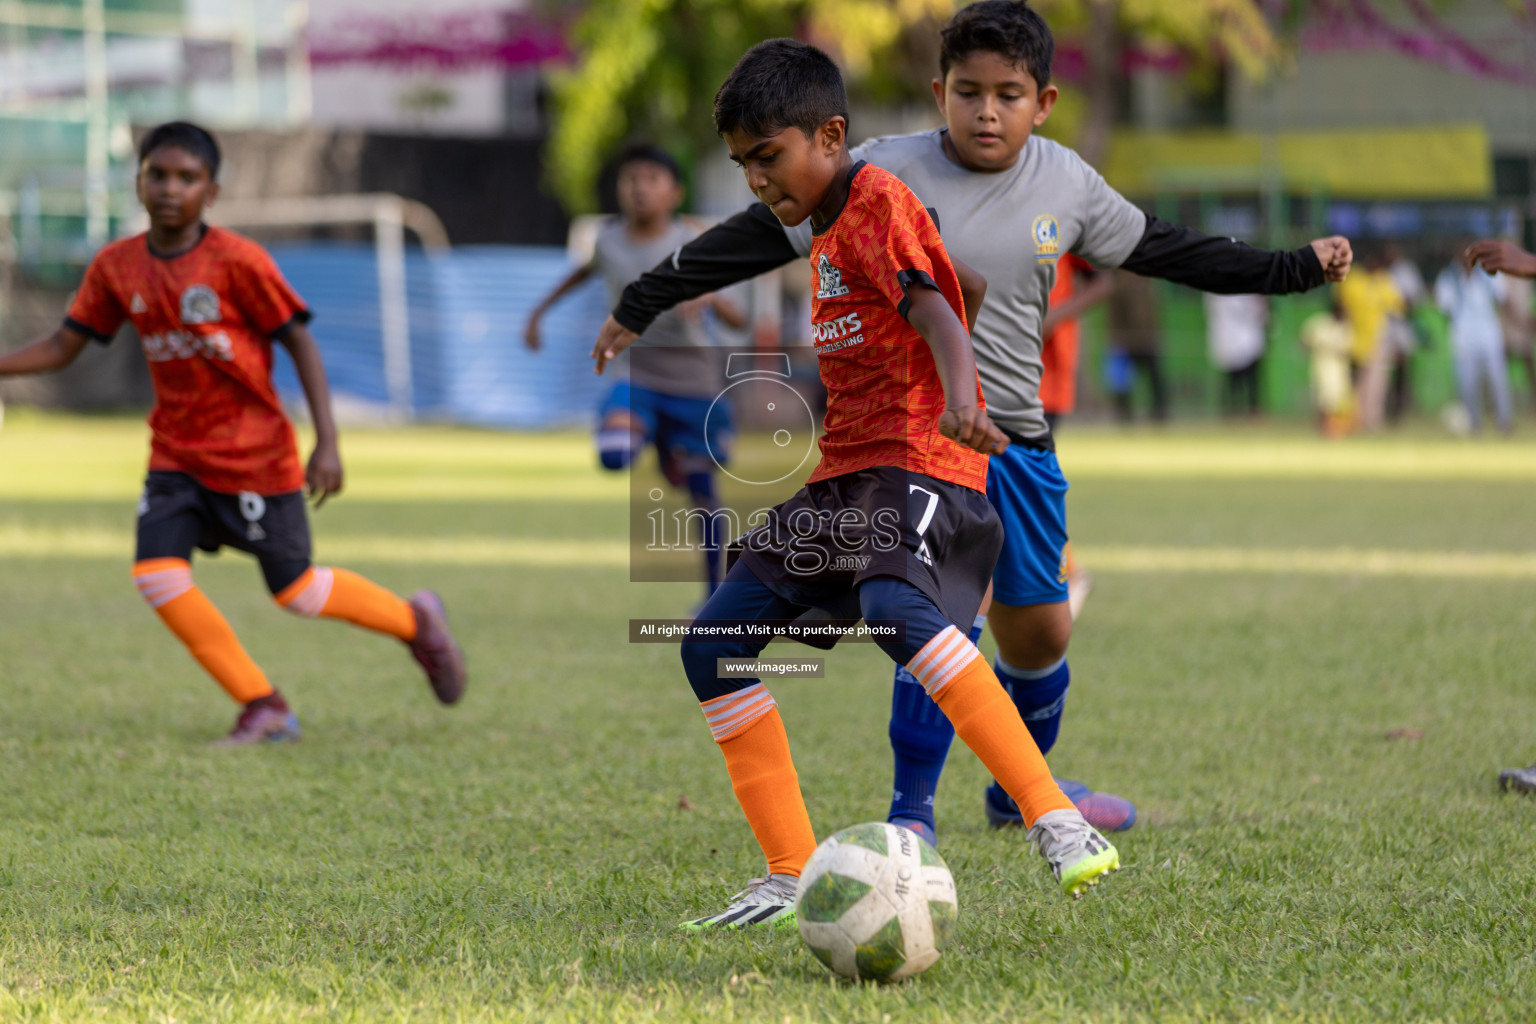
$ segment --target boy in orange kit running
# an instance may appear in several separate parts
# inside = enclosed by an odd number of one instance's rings
[[[193,583],[190,562],[194,547],[213,552],[226,545],[255,555],[277,604],[297,615],[340,619],[403,640],[421,664],[438,699],[448,705],[463,695],[465,666],[436,593],[421,590],[408,602],[353,572],[312,565],[304,488],[319,505],[342,489],[343,474],[325,374],[315,341],[305,325],[311,315],[262,247],[238,235],[202,223],[203,209],[217,198],[220,152],[210,133],[184,121],[153,128],[141,144],[137,191],[150,217],[149,232],[107,245],[92,261],[64,322],[53,334],[0,358],[0,376],[51,371],[71,364],[90,340],[109,344],[125,319],[134,322],[156,391],[148,478],[139,504],[134,579],[142,596],[195,658],[243,708],[224,745],[298,739],[300,725],[283,697],[249,656],[220,612]],[[306,469],[299,461],[295,436],[272,383],[273,339],[289,350],[306,394],[318,439]]]

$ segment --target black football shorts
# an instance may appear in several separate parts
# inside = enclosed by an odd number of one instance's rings
[[[927,595],[951,623],[968,632],[985,595],[1003,540],[1002,524],[984,492],[893,467],[875,467],[808,484],[788,500],[768,511],[766,521],[741,537],[738,555],[761,581],[785,600],[825,610],[838,619],[859,619],[858,584],[879,576],[906,580]]]
[[[298,565],[298,574],[307,568],[311,555],[311,536],[302,491],[265,496],[252,492],[229,494],[208,490],[187,473],[150,471],[138,508],[136,561],[158,558],[190,558],[194,548],[213,553],[226,546],[255,555],[264,567]]]

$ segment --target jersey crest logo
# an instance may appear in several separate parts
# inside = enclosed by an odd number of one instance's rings
[[[136,291],[132,296],[129,308],[130,315],[135,315],[142,314],[147,312],[147,304],[140,293]]]
[[[819,258],[817,269],[820,281],[820,286],[816,295],[816,299],[825,299],[839,297],[849,294],[849,287],[841,283],[841,271],[831,264],[827,256],[823,253]]]
[[[198,324],[219,322],[222,318],[219,298],[212,288],[201,284],[193,284],[182,293],[180,301],[180,319],[185,324]]]
[[[1034,219],[1032,229],[1032,235],[1036,248],[1036,260],[1040,263],[1055,263],[1059,257],[1059,231],[1057,222],[1054,217],[1048,214],[1041,214]]]

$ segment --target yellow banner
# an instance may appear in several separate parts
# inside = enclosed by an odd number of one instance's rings
[[[1492,194],[1492,164],[1487,134],[1479,124],[1394,128],[1276,133],[1269,136],[1247,132],[1117,133],[1112,141],[1104,175],[1116,189],[1135,196],[1182,189],[1256,190],[1275,183],[1272,175],[1278,172],[1280,185],[1294,192],[1322,192],[1334,197],[1394,199],[1484,199]]]

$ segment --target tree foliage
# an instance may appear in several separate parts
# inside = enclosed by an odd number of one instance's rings
[[[680,149],[686,159],[711,143],[710,106],[716,89],[743,50],[764,38],[792,35],[831,50],[844,67],[854,92],[882,100],[923,99],[936,30],[961,4],[953,0],[592,0],[575,29],[578,65],[554,77],[556,121],[550,147],[551,185],[570,211],[579,212],[595,207],[595,187],[604,158],[626,137],[644,135]],[[1251,76],[1263,76],[1283,58],[1282,48],[1256,0],[1035,0],[1060,37],[1087,36],[1085,70],[1101,87],[1088,86],[1087,124],[1108,123],[1107,90],[1101,85],[1120,71],[1119,49],[1127,43],[1175,49],[1201,60],[1226,59]],[[1109,26],[1095,34],[1095,22]],[[920,36],[928,45],[913,45]]]
[[[551,186],[572,213],[595,208],[595,187],[604,159],[627,137],[643,135],[681,150],[685,159],[712,141],[710,106],[719,85],[744,50],[767,37],[792,36],[809,40],[836,54],[853,86],[910,94],[915,85],[898,50],[904,33],[918,25],[931,33],[954,8],[953,0],[593,0],[573,31],[579,59],[574,69],[553,76],[556,120],[549,150]]]

